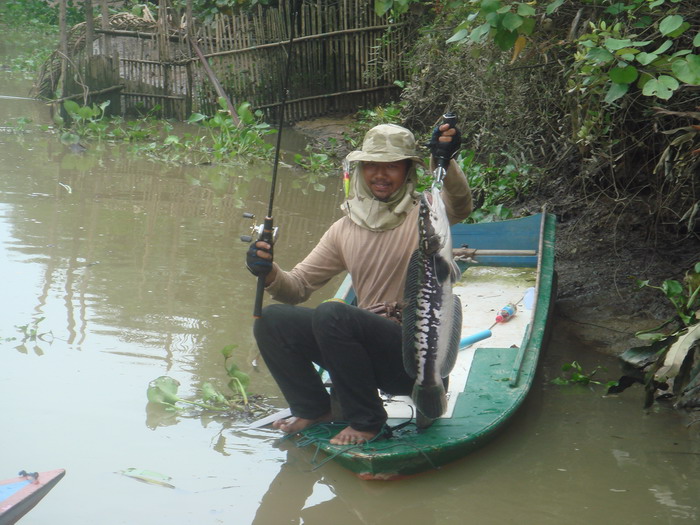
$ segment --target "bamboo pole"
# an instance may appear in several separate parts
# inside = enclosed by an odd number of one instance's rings
[[[84,0],[85,18],[85,49],[86,55],[88,59],[93,56],[94,25],[93,11],[92,0]]]
[[[60,0],[59,9],[59,22],[60,38],[59,45],[61,57],[61,72],[60,76],[61,82],[61,94],[65,94],[68,64],[68,44],[66,18],[66,6],[67,0]]]
[[[107,3],[107,0],[100,0],[101,22],[101,29],[104,31],[108,31],[110,28],[109,11]],[[102,42],[102,54],[106,55],[111,57],[113,53],[112,46],[112,40],[110,35],[106,33],[103,33]]]

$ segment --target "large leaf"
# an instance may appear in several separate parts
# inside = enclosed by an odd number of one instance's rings
[[[172,406],[174,406],[181,399],[177,396],[177,392],[179,385],[178,381],[168,376],[162,376],[150,382],[147,391],[147,397],[150,402]]]
[[[669,15],[660,22],[659,26],[659,30],[662,35],[668,35],[672,33],[681,27],[684,22],[684,18],[680,15]]]
[[[607,38],[604,43],[605,48],[611,51],[616,51],[628,47],[632,45],[632,41],[629,39],[623,39]]]
[[[700,85],[700,55],[695,55],[693,54],[681,59],[674,61],[672,67],[673,72],[679,80],[685,83],[693,85]]]
[[[535,16],[536,12],[535,8],[528,4],[524,3],[519,3],[517,9],[517,14],[524,17],[530,17]]]
[[[612,81],[619,84],[631,84],[638,78],[639,74],[637,68],[633,66],[629,65],[625,67],[616,67],[610,70],[609,75]]]
[[[661,99],[666,100],[670,99],[674,92],[679,86],[678,81],[674,78],[667,75],[662,75],[657,78],[653,78],[644,84],[642,91],[643,95],[648,96],[655,96]]]
[[[666,354],[663,365],[656,372],[655,377],[658,381],[672,378],[677,376],[685,359],[692,347],[700,341],[700,324],[696,324],[690,328],[686,334],[679,337],[677,341],[671,346]]]
[[[513,47],[518,36],[517,32],[513,31],[508,31],[502,30],[498,31],[494,37],[494,41],[501,50],[505,51],[510,49]]]
[[[201,388],[204,402],[211,402],[222,405],[227,405],[228,401],[224,395],[220,392],[209,382],[203,383]]]
[[[481,42],[486,35],[490,32],[491,28],[490,23],[485,23],[472,30],[469,36],[470,40],[476,43]]]
[[[523,24],[523,18],[516,14],[510,12],[504,15],[502,22],[502,26],[509,31],[514,31]]]
[[[565,0],[555,0],[549,4],[546,9],[546,14],[548,15],[552,13],[556,10],[563,4]]]
[[[587,54],[587,58],[597,62],[604,63],[611,62],[615,57],[606,49],[598,47],[592,47]]]
[[[606,95],[605,100],[604,98],[605,103],[611,103],[617,100],[623,96],[628,92],[629,88],[629,84],[625,83],[617,83],[613,82],[611,86]]]

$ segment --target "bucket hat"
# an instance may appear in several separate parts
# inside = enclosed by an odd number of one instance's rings
[[[425,166],[422,158],[417,155],[415,138],[412,132],[405,128],[394,124],[381,124],[370,129],[366,134],[361,149],[351,152],[347,156],[347,161],[386,162],[392,162],[405,159],[409,159]]]

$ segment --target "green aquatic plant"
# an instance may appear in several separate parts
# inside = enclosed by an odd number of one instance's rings
[[[275,132],[268,124],[262,120],[263,115],[261,111],[253,111],[250,103],[244,102],[235,109],[240,123],[235,122],[229,112],[226,100],[221,96],[218,100],[219,108],[216,114],[210,117],[200,113],[195,113],[188,119],[188,123],[201,125],[207,130],[209,137],[209,143],[214,159],[218,161],[225,161],[238,156],[269,158],[272,153],[273,146],[264,140],[265,136]]]
[[[232,394],[228,395],[224,394],[210,382],[204,382],[200,387],[201,400],[192,400],[181,397],[177,394],[180,384],[176,379],[168,376],[161,376],[151,381],[147,389],[147,398],[149,402],[163,407],[170,410],[180,410],[180,404],[192,405],[207,410],[221,411],[240,410],[249,410],[249,398],[247,392],[249,381],[249,376],[239,368],[235,362],[230,361],[236,345],[228,345],[220,351],[224,358],[224,367],[229,378],[228,387]]]
[[[607,371],[603,366],[597,366],[590,372],[585,372],[581,364],[576,361],[572,361],[571,363],[565,363],[562,367],[563,375],[556,378],[551,381],[554,384],[563,386],[572,385],[602,385],[605,383],[593,378],[599,371]],[[616,385],[617,381],[609,381],[604,384],[608,387]]]

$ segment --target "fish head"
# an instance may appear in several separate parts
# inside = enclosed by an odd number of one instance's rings
[[[424,192],[421,197],[419,212],[419,248],[424,254],[431,255],[436,253],[444,248],[448,241],[450,232],[449,227],[449,223],[444,203],[438,190],[435,189],[430,192]]]

